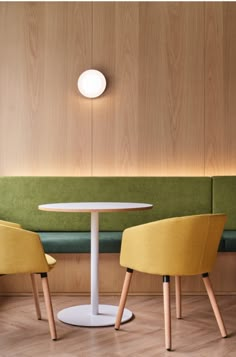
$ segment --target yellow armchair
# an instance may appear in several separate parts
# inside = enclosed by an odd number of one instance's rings
[[[196,275],[201,274],[217,321],[222,337],[226,337],[226,332],[222,318],[219,311],[211,285],[208,273],[211,272],[215,261],[219,244],[226,219],[226,215],[222,214],[205,214],[190,216],[166,219],[137,226],[126,229],[123,234],[122,241],[120,259],[120,264],[127,269],[115,325],[115,330],[120,328],[121,320],[127,297],[132,275],[134,270],[145,273],[163,275],[164,316],[165,332],[165,344],[167,350],[171,350],[171,326],[170,303],[170,276],[175,276],[176,288],[177,317],[181,318],[180,277],[186,275]]]
[[[38,319],[41,319],[41,314],[38,295],[37,286],[35,278],[35,274],[40,274],[41,276],[43,291],[47,313],[49,324],[50,332],[52,340],[56,340],[57,338],[56,330],[48,281],[47,274],[56,264],[56,260],[52,257],[44,253],[43,247],[39,237],[36,233],[22,229],[20,225],[15,223],[4,221],[0,221],[0,275],[16,274],[23,273],[29,273],[31,277],[35,306]]]

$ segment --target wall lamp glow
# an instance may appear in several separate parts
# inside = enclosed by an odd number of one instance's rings
[[[106,79],[105,77],[100,71],[92,69],[91,69],[84,71],[79,77],[77,84],[80,92],[83,96],[90,98],[95,98],[101,95],[104,91],[106,87]]]

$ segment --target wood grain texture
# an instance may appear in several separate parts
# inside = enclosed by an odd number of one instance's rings
[[[108,89],[103,98],[93,101],[93,123],[94,129],[93,144],[93,175],[134,175],[138,174],[138,126],[137,120],[138,116],[138,70],[139,6],[137,3],[123,2],[114,3],[94,4],[94,21],[93,28],[94,32],[93,43],[93,66],[103,69],[108,72]]]
[[[103,53],[104,60],[113,70],[113,80],[116,86],[110,89],[105,104],[105,98],[100,102],[94,100],[94,120],[97,114],[97,108],[104,100],[103,113],[99,112],[99,118],[94,121],[95,130],[93,155],[94,159],[94,175],[110,175],[114,174],[127,175],[160,175],[164,174],[171,175],[195,174],[194,167],[197,167],[196,174],[204,173],[204,58],[203,4],[197,4],[189,6],[180,4],[152,3],[143,3],[139,5],[131,3],[104,6],[103,10],[98,4],[94,11],[101,11],[95,18],[99,19],[104,15],[104,21],[99,21],[94,32],[96,34],[94,58],[97,58],[104,48],[103,43],[111,47]],[[108,98],[114,95],[108,103]]]
[[[203,174],[204,154],[204,122],[203,118],[204,110],[204,88],[203,84],[204,72],[203,52],[204,44],[203,19],[203,9],[202,4],[176,3],[167,3],[142,3],[140,41],[140,74],[143,87],[139,94],[139,128],[141,137],[140,144],[140,155],[142,163],[140,170],[147,174],[162,175],[186,175]]]
[[[225,126],[224,139],[226,144],[224,148],[225,158],[225,165],[227,174],[235,175],[236,169],[235,164],[236,140],[235,142],[236,126],[235,116],[236,110],[236,69],[235,65],[236,61],[236,20],[236,3],[225,3],[223,7],[224,38],[223,42],[224,48],[223,47],[224,59],[224,120]]]
[[[67,54],[67,65],[65,70],[67,74],[67,114],[66,135],[65,156],[64,168],[60,170],[59,174],[65,171],[66,175],[90,176],[92,173],[92,105],[91,100],[83,98],[78,92],[77,83],[78,78],[81,73],[92,66],[92,29],[91,24],[92,18],[91,13],[92,9],[92,5],[89,1],[84,3],[78,2],[68,3],[67,24],[67,29],[68,33],[66,50]]]
[[[0,143],[0,161],[1,173],[4,174],[7,172],[18,171],[20,163],[26,150],[27,144],[25,143],[24,132],[26,131],[24,125],[24,119],[27,114],[24,103],[27,89],[26,86],[25,75],[24,56],[24,32],[21,23],[24,23],[24,7],[17,8],[16,3],[5,3],[1,5],[1,32],[0,37],[1,47],[5,51],[1,51],[0,82],[0,134],[1,138]],[[21,165],[24,166],[24,161]]]
[[[236,125],[234,120],[236,111],[235,98],[235,93],[236,73],[235,69],[236,53],[236,45],[235,41],[236,31],[236,8],[235,4],[225,3],[206,3],[205,28],[205,71],[205,121],[206,125],[205,132],[205,143],[206,175],[225,175],[235,174],[235,164],[234,153],[236,149],[235,142]]]
[[[120,331],[115,331],[114,327],[100,328],[89,328],[77,327],[62,323],[56,319],[58,338],[57,342],[50,341],[46,316],[45,306],[42,300],[41,304],[43,320],[39,321],[34,317],[35,313],[32,297],[5,297],[0,299],[1,312],[0,310],[1,328],[0,333],[1,355],[9,357],[33,357],[50,356],[61,357],[94,356],[99,357],[110,356],[119,357],[123,356],[136,357],[146,356],[151,357],[166,357],[170,355],[165,349],[164,342],[163,315],[163,304],[162,297],[138,296],[129,296],[127,302],[127,308],[134,312],[135,318],[128,323],[122,324]],[[183,298],[183,319],[177,321],[172,313],[173,350],[173,356],[204,357],[208,356],[221,357],[234,357],[236,348],[235,329],[235,321],[236,305],[234,296],[220,296],[217,300],[229,334],[229,338],[221,339],[208,298],[204,296],[198,296],[192,297],[188,296]],[[88,297],[53,296],[52,299],[55,315],[65,307],[88,303]],[[117,305],[119,301],[119,296],[103,297],[102,303]],[[172,297],[172,310],[176,308]]]
[[[167,2],[0,2],[0,43],[2,50],[0,54],[0,175],[110,175],[145,175],[207,175],[236,174],[235,153],[236,72],[235,68],[236,56],[236,3]],[[94,100],[84,98],[78,93],[77,82],[80,72],[91,67],[104,71],[109,84],[103,96]]]
[[[90,254],[53,254],[57,261],[56,267],[48,275],[51,292],[61,294],[89,294],[90,290]],[[126,270],[119,265],[119,254],[106,254],[104,253],[99,255],[99,290],[101,294],[120,294],[122,287]],[[218,253],[216,265],[210,276],[214,290],[216,294],[232,294],[236,295],[236,281],[235,277],[236,265],[235,253]],[[140,273],[135,271],[133,275],[129,292],[133,294],[155,295],[162,294],[162,277],[154,275]],[[14,275],[12,276],[1,276],[0,295],[10,293],[14,294],[21,293],[28,293],[32,291],[30,275]],[[181,282],[183,294],[205,294],[204,286],[200,276],[194,276],[192,277],[182,277]],[[171,280],[171,291],[173,294],[175,290],[174,281],[174,277]],[[38,276],[38,287],[41,292],[41,283]]]
[[[91,103],[86,102],[79,96],[76,85],[79,74],[87,65],[91,65],[91,3],[81,3],[78,10],[78,3],[47,3],[0,3],[1,17],[4,28],[1,32],[1,40],[4,49],[1,67],[0,96],[2,101],[0,111],[1,175],[59,175],[63,173],[72,175],[91,174]]]
[[[223,4],[207,3],[205,5],[205,131],[205,149],[206,147],[205,159],[206,175],[223,174],[228,171],[225,170],[226,146],[224,111],[224,66],[223,57],[224,59],[223,46]]]

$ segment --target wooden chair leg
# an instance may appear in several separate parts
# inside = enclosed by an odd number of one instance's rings
[[[209,278],[208,273],[204,273],[206,274],[202,274],[203,281],[209,298],[214,314],[219,328],[221,333],[222,337],[227,337],[227,334],[222,317],[217,304],[212,286]]]
[[[165,345],[167,350],[170,351],[171,351],[171,319],[170,300],[170,277],[168,276],[163,276],[163,288],[164,308],[164,315],[165,335]]]
[[[176,306],[176,317],[177,319],[181,319],[182,317],[182,310],[181,293],[181,277],[179,276],[175,276],[175,288]]]
[[[119,330],[123,313],[125,306],[130,285],[133,272],[133,270],[128,268],[126,272],[125,278],[122,290],[120,301],[116,318],[115,327],[116,330]]]
[[[57,336],[55,322],[54,318],[52,305],[51,298],[48,281],[47,274],[48,273],[41,273],[42,286],[43,290],[44,297],[45,303],[48,319],[50,332],[52,340],[57,340]]]
[[[39,301],[38,290],[36,281],[36,277],[34,273],[30,274],[31,278],[33,294],[34,300],[36,311],[37,319],[40,320],[41,320],[41,316],[40,305]]]

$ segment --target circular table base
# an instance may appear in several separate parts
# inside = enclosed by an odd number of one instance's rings
[[[64,309],[60,311],[57,315],[58,319],[63,322],[69,324],[78,326],[89,327],[102,327],[115,325],[115,321],[118,308],[118,306],[108,305],[99,305],[99,311],[98,315],[91,315],[91,305],[81,305],[79,306],[75,306]],[[129,321],[133,316],[132,312],[128,309],[124,309],[123,317],[121,322],[123,323]]]

